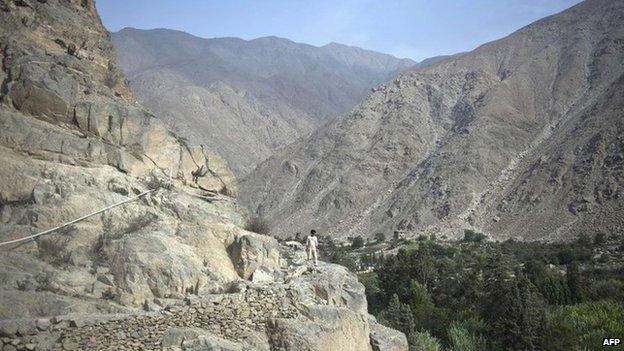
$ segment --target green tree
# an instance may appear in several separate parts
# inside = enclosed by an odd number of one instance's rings
[[[394,294],[390,300],[388,307],[382,314],[382,320],[386,321],[388,325],[395,329],[399,330],[407,335],[413,331],[415,327],[413,316],[410,306],[401,302],[399,299],[398,295]]]
[[[486,239],[486,235],[482,233],[477,232],[471,229],[465,229],[464,232],[464,236],[463,241],[466,242],[481,242],[485,240]]]
[[[435,310],[435,306],[430,295],[425,287],[413,278],[410,283],[409,288],[406,294],[406,300],[411,309],[413,315],[415,327],[418,330],[423,330],[427,329],[432,330],[438,327],[436,321],[437,314]]]
[[[364,246],[364,240],[362,236],[358,236],[354,238],[353,238],[351,246],[352,249],[356,249],[361,248]]]
[[[485,304],[483,308],[484,314],[491,327],[492,339],[499,343],[502,348],[509,350],[535,350],[538,345],[540,330],[544,317],[544,308],[540,296],[535,287],[523,273],[519,271],[510,274],[508,263],[503,260],[501,256],[496,256],[488,265],[488,271],[486,279],[486,289],[487,293],[484,300]]]
[[[383,291],[380,286],[377,274],[374,272],[369,272],[371,273],[358,274],[358,279],[364,286],[368,304],[369,312],[374,315],[378,315],[382,310],[385,306],[385,297]]]
[[[573,303],[577,303],[582,301],[582,292],[581,279],[578,262],[573,262],[567,266],[566,273],[566,280],[568,288],[570,292],[570,298]]]
[[[624,281],[615,279],[610,279],[606,280],[602,280],[592,281],[591,284],[584,284],[587,286],[584,290],[584,299],[596,301],[599,300],[603,300],[624,301]]]
[[[565,280],[561,275],[546,268],[545,264],[543,262],[536,260],[531,260],[525,264],[525,268],[524,269],[529,279],[537,288],[548,303],[561,305],[570,303],[571,299],[570,295],[570,291]]]
[[[410,287],[407,293],[407,300],[412,309],[417,308],[430,308],[434,306],[432,299],[426,288],[420,283],[417,280],[413,279],[410,282]]]
[[[357,264],[354,258],[350,256],[346,249],[341,247],[335,247],[333,251],[329,255],[329,262],[337,264],[344,266],[353,272],[357,272]]]
[[[385,241],[386,239],[385,234],[383,232],[380,232],[376,233],[374,237],[375,237],[376,242],[380,243]]]

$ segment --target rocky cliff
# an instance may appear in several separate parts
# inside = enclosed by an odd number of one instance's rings
[[[621,232],[624,224],[622,204],[624,146],[622,117],[624,59],[624,3],[620,1],[588,0],[561,13],[538,21],[502,39],[484,45],[471,52],[452,56],[400,75],[393,82],[381,86],[349,114],[325,126],[303,141],[291,145],[262,164],[241,183],[244,201],[253,211],[269,220],[276,234],[286,236],[313,227],[337,236],[372,235],[376,232],[404,231],[410,235],[431,234],[457,237],[465,227],[482,231],[497,239],[509,238],[562,240],[587,231]]]
[[[247,41],[236,38],[222,38],[204,39],[182,32],[164,29],[144,30],[127,28],[113,34],[113,41],[116,48],[121,69],[125,72],[138,99],[160,117],[169,126],[192,141],[204,144],[223,155],[237,176],[242,177],[277,150],[305,136],[328,119],[347,111],[357,104],[373,87],[415,64],[410,60],[334,43],[321,47],[297,43],[282,38],[266,37]]]
[[[0,101],[0,243],[38,233],[152,190],[142,197],[35,239],[0,247],[0,345],[5,350],[183,349],[264,350],[325,349],[316,332],[326,336],[345,349],[364,350],[384,341],[402,349],[406,347],[402,334],[382,329],[369,319],[362,287],[353,275],[337,265],[322,265],[317,272],[310,272],[300,259],[301,253],[280,246],[275,239],[243,230],[246,221],[236,201],[236,181],[224,161],[208,149],[192,145],[165,128],[164,124],[135,102],[116,64],[110,37],[101,24],[92,0],[1,0],[0,5]]]

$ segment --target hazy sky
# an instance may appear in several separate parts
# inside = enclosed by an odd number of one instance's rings
[[[105,25],[111,32],[126,27],[146,29],[157,28],[167,28],[180,30],[202,37],[237,37],[248,39],[272,35],[319,46],[332,41],[419,60],[433,56],[471,50],[481,44],[504,36],[538,19],[558,12],[581,1],[577,0],[340,0],[170,0],[97,0],[97,7]]]

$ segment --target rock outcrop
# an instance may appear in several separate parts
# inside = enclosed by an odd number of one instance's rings
[[[299,291],[313,276],[298,258],[303,254],[280,246],[275,239],[245,231],[246,218],[236,201],[236,183],[226,164],[209,149],[188,144],[135,102],[117,67],[109,36],[101,24],[92,1],[84,0],[0,1],[0,58],[2,62],[0,104],[0,243],[38,233],[96,212],[97,214],[38,238],[0,247],[0,350],[193,349],[291,349],[289,338],[267,333],[267,325],[288,326],[289,322],[302,319],[302,300],[314,301],[312,290]],[[339,316],[330,322],[348,338],[358,335],[358,342],[369,349],[369,330],[361,287],[354,276],[338,267],[328,266],[326,287],[323,296],[339,296],[344,281],[349,281],[361,305],[339,306],[333,297],[326,308],[342,309]],[[312,328],[331,316],[320,315],[307,324]],[[103,212],[97,211],[143,194],[134,200]],[[313,309],[313,301],[304,303]]]
[[[368,315],[364,289],[355,276],[340,266],[322,263],[313,269],[303,265],[282,265],[283,278],[257,284],[249,281],[239,281],[229,293],[189,295],[184,299],[154,299],[153,303],[146,303],[144,307],[148,312],[129,311],[115,314],[88,314],[78,313],[49,317],[9,319],[0,320],[1,343],[23,349],[31,348],[69,350],[128,349],[160,350],[336,350],[408,350],[407,342],[404,334],[377,324],[374,318]]]
[[[243,279],[249,279],[259,267],[263,267],[271,269],[279,268],[280,262],[280,257],[277,240],[268,236],[250,233],[238,235],[230,246],[230,255],[238,273]]]
[[[22,311],[56,311],[72,305],[71,300],[79,297],[98,298],[107,297],[125,305],[140,305],[147,299],[180,295],[189,290],[222,290],[225,284],[239,278],[226,250],[241,230],[244,218],[231,196],[237,192],[234,177],[222,160],[201,148],[187,145],[139,105],[132,102],[132,96],[115,64],[114,53],[107,33],[101,25],[91,2],[6,2],[0,14],[2,25],[0,29],[3,69],[0,114],[0,156],[3,166],[0,170],[0,199],[2,206],[2,242],[56,226],[153,188],[158,181],[170,177],[179,188],[175,191],[158,190],[120,210],[106,212],[34,241],[10,247],[12,252],[0,258],[10,268],[16,261],[22,269],[4,271],[3,296],[13,303],[0,313],[4,318],[31,315]],[[31,301],[39,290],[57,293],[64,303],[56,303],[54,298],[39,300],[41,307]],[[213,205],[189,195],[188,191],[208,191],[216,200]]]
[[[262,164],[241,182],[242,202],[268,221],[276,234],[287,237],[306,228],[314,228],[335,236],[372,236],[378,232],[402,231],[412,236],[433,234],[453,238],[462,235],[463,229],[482,231],[496,239],[565,240],[584,232],[622,233],[624,222],[622,203],[624,144],[624,125],[618,112],[624,102],[622,85],[624,70],[624,2],[609,0],[587,0],[561,13],[538,21],[504,38],[484,45],[471,52],[440,59],[400,75],[393,81],[379,87],[362,103],[351,112],[321,128],[306,139],[288,146]]]

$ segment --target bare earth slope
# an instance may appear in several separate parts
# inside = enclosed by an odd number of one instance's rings
[[[373,87],[415,64],[413,61],[333,43],[322,47],[301,44],[277,37],[266,37],[248,41],[235,38],[202,39],[183,32],[163,29],[141,30],[127,28],[113,34],[113,41],[117,50],[120,67],[125,72],[138,99],[176,131],[193,141],[209,146],[225,157],[237,176],[243,176],[278,149],[308,134],[328,119],[347,111],[357,104]]]
[[[588,0],[561,13],[538,21],[502,39],[484,45],[469,53],[456,55],[431,65],[402,74],[391,83],[380,87],[349,114],[328,124],[303,141],[291,145],[262,164],[241,182],[242,199],[255,212],[270,219],[277,235],[288,235],[314,227],[336,236],[371,235],[378,231],[402,230],[413,234],[430,233],[455,236],[464,228],[475,228],[498,238],[541,239],[564,239],[583,231],[620,232],[624,226],[622,211],[624,146],[622,117],[624,58],[624,1]]]
[[[0,349],[7,350],[327,350],[330,346],[342,350],[371,350],[374,344],[389,350],[407,350],[406,335],[379,325],[368,314],[364,286],[344,267],[323,263],[310,275],[303,250],[281,246],[274,238],[246,231],[244,213],[237,204],[235,179],[225,162],[206,148],[193,146],[165,128],[163,123],[135,102],[117,66],[110,37],[102,25],[91,0],[0,0],[0,309]],[[21,239],[93,213],[97,214],[43,236],[7,245],[10,240]],[[101,212],[97,211],[126,200],[126,204]],[[129,203],[138,194],[145,195]]]

